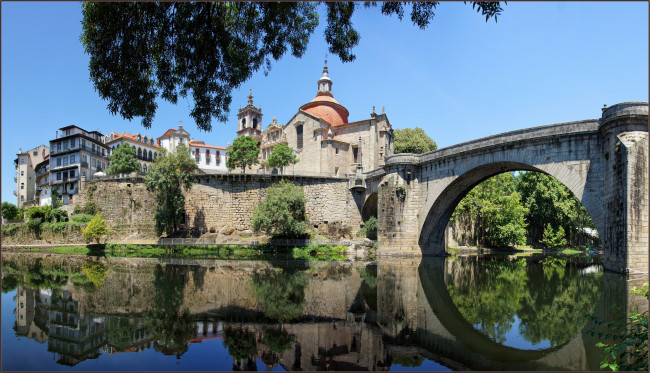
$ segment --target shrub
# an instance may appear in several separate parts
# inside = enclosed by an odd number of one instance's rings
[[[68,226],[68,222],[47,222],[42,224],[42,230],[51,232],[55,234],[62,234],[66,232],[66,227]]]
[[[51,217],[53,222],[67,222],[68,220],[68,215],[66,211],[59,209],[55,209],[51,211]]]
[[[90,222],[94,216],[90,214],[80,213],[71,216],[71,221],[75,223],[81,224],[85,224]]]
[[[88,201],[84,206],[82,212],[85,214],[94,215],[101,211],[100,210],[96,203],[93,201]]]
[[[51,206],[36,206],[28,208],[25,212],[25,217],[29,220],[36,219],[40,219],[41,222],[50,221],[52,216],[52,210]]]
[[[251,225],[256,232],[263,231],[267,234],[276,237],[300,237],[305,234],[307,225],[307,218],[305,208],[305,197],[302,188],[286,180],[282,180],[268,188],[265,199],[259,203],[254,212],[253,218],[251,220]]]
[[[374,240],[378,239],[377,238],[377,221],[376,217],[373,216],[367,220],[364,224],[364,227],[362,228],[357,232],[357,236],[360,237],[364,236],[369,239]]]
[[[84,238],[88,241],[95,239],[98,244],[101,237],[108,233],[108,228],[107,224],[105,220],[101,214],[97,214],[88,224],[83,230],[83,234]]]
[[[556,232],[549,223],[545,228],[541,242],[543,244],[548,248],[554,249],[559,248],[566,246],[565,232],[562,226],[558,227]]]
[[[2,235],[4,236],[8,236],[12,235],[17,231],[18,231],[20,227],[24,226],[24,224],[3,224],[1,228]]]
[[[34,233],[37,237],[40,236],[41,229],[41,225],[43,221],[41,218],[31,218],[27,223],[28,228]]]
[[[8,219],[17,219],[20,210],[14,204],[7,202],[2,202],[1,208],[1,213],[3,218]]]

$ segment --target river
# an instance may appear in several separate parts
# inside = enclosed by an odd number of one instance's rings
[[[114,258],[33,253],[3,253],[2,276],[2,370],[77,371],[347,370],[598,370],[603,353],[596,345],[598,339],[585,331],[597,326],[584,316],[587,314],[611,321],[645,302],[630,291],[642,284],[603,270],[600,256],[516,255],[473,255],[442,258],[397,258],[374,261],[240,260],[161,258]]]

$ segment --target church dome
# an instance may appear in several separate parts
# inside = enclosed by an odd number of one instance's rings
[[[347,109],[338,103],[334,98],[331,90],[332,82],[328,75],[328,70],[325,62],[325,66],[323,72],[323,76],[319,79],[318,84],[319,89],[315,98],[308,103],[301,106],[299,109],[326,121],[333,126],[336,126],[348,123],[348,117],[349,113]]]

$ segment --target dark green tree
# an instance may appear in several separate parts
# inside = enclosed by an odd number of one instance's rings
[[[286,180],[282,180],[267,189],[266,196],[258,205],[255,209],[251,222],[253,230],[257,232],[263,231],[268,235],[276,237],[300,237],[306,232],[307,224],[307,217],[305,207],[305,196],[302,188]]]
[[[136,158],[136,153],[135,149],[125,142],[115,149],[108,158],[110,163],[106,171],[109,175],[122,174],[128,174],[132,172],[136,172],[140,170],[140,165]]]
[[[422,128],[417,127],[413,129],[411,128],[400,129],[394,130],[394,154],[403,153],[416,153],[418,147],[422,153],[432,151],[437,149],[437,144],[426,134]]]
[[[52,188],[51,197],[51,207],[52,209],[56,209],[62,206],[63,202],[61,197],[57,190],[54,188]]]
[[[6,219],[16,219],[19,214],[19,210],[17,206],[11,203],[7,202],[2,202],[1,209],[1,216]]]
[[[272,169],[277,168],[284,168],[285,166],[295,164],[299,162],[299,161],[294,153],[292,148],[285,144],[277,144],[273,149],[266,162],[266,166]]]
[[[569,242],[574,243],[579,228],[595,228],[594,224],[583,205],[567,187],[554,177],[538,172],[522,172],[516,179],[516,189],[521,195],[523,204],[529,211],[526,217],[529,224],[527,231],[528,238],[533,242],[540,242],[546,227],[548,223],[555,227],[562,227]]]
[[[263,66],[266,74],[271,68],[271,60],[278,61],[290,48],[293,56],[302,57],[319,20],[316,3],[304,2],[125,2],[82,3],[83,15],[81,41],[90,57],[89,68],[91,81],[101,98],[108,100],[108,110],[129,120],[141,116],[144,128],[150,128],[156,111],[158,97],[175,104],[179,97],[193,96],[194,106],[190,114],[200,129],[210,131],[212,118],[225,122],[231,101],[231,91],[237,88]],[[358,44],[360,38],[351,21],[352,16],[361,3],[349,2],[328,2],[324,4],[327,14],[325,36],[330,52],[337,55],[345,62],[353,61],[352,48]],[[435,15],[434,10],[439,2],[422,2],[411,4],[411,21],[422,29],[426,28]],[[502,9],[498,2],[472,2],[472,6],[485,16],[496,20]],[[387,2],[381,4],[381,14],[396,15],[401,20],[404,15],[405,2]],[[376,2],[365,2],[364,7],[375,7]]]
[[[253,164],[258,164],[259,162],[258,156],[260,151],[257,143],[250,135],[246,135],[235,138],[232,147],[227,150],[227,157],[228,157],[226,166],[230,169],[234,169],[239,167],[242,169],[242,173],[245,173],[246,166],[250,168]]]
[[[545,247],[553,249],[557,249],[565,247],[567,242],[565,236],[565,232],[562,226],[560,226],[554,230],[550,223],[545,228],[541,242]]]
[[[227,327],[223,333],[224,340],[223,345],[228,348],[228,352],[234,359],[243,360],[251,358],[256,352],[257,346],[255,334],[247,330],[230,327]]]
[[[165,231],[170,234],[178,230],[179,226],[184,220],[184,209],[185,199],[183,194],[183,190],[190,190],[192,186],[196,181],[195,171],[199,168],[190,156],[188,148],[184,146],[179,146],[174,153],[168,153],[163,150],[151,167],[145,178],[145,184],[148,191],[156,193],[156,200],[157,204],[154,218],[158,235]]]
[[[282,323],[298,318],[302,315],[305,302],[304,296],[307,283],[307,278],[304,272],[295,272],[284,270],[265,269],[267,270],[254,273],[251,281],[251,285],[255,299],[261,304],[265,316]]]

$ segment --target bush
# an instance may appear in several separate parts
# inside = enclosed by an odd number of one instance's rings
[[[88,241],[95,239],[98,244],[101,237],[108,233],[108,228],[107,224],[105,220],[101,214],[97,214],[88,224],[83,230],[83,234],[84,238]]]
[[[263,231],[267,234],[276,237],[300,237],[305,234],[307,226],[307,218],[305,208],[305,197],[302,188],[286,180],[282,180],[268,188],[265,199],[259,203],[255,210],[251,223],[252,227],[256,232]]]
[[[82,224],[86,224],[90,222],[94,216],[94,215],[82,213],[80,213],[71,216],[71,221],[75,223]]]
[[[96,203],[93,201],[88,201],[84,206],[82,212],[85,214],[94,215],[101,211],[100,210]]]
[[[41,218],[33,218],[28,221],[27,225],[28,227],[37,237],[40,236],[41,229],[41,225],[43,221]]]
[[[24,226],[24,224],[2,224],[1,231],[3,236],[9,236],[13,234],[17,231],[18,231],[20,227]]]
[[[7,202],[2,202],[1,209],[1,214],[3,218],[8,219],[17,219],[20,211],[16,206],[11,203]]]
[[[367,220],[364,224],[364,227],[360,229],[357,233],[358,238],[359,237],[363,237],[364,236],[369,239],[374,240],[378,239],[377,238],[377,221],[376,217],[373,216]]]
[[[45,205],[47,206],[36,206],[28,208],[25,212],[25,217],[29,220],[35,219],[39,219],[43,222],[50,221],[52,216],[52,210],[51,206]]]
[[[556,232],[549,223],[545,228],[541,242],[543,244],[548,248],[555,249],[564,247],[566,244],[565,232],[562,226],[558,227]]]
[[[67,222],[68,220],[68,215],[66,211],[59,209],[55,209],[51,211],[51,217],[53,222]]]

